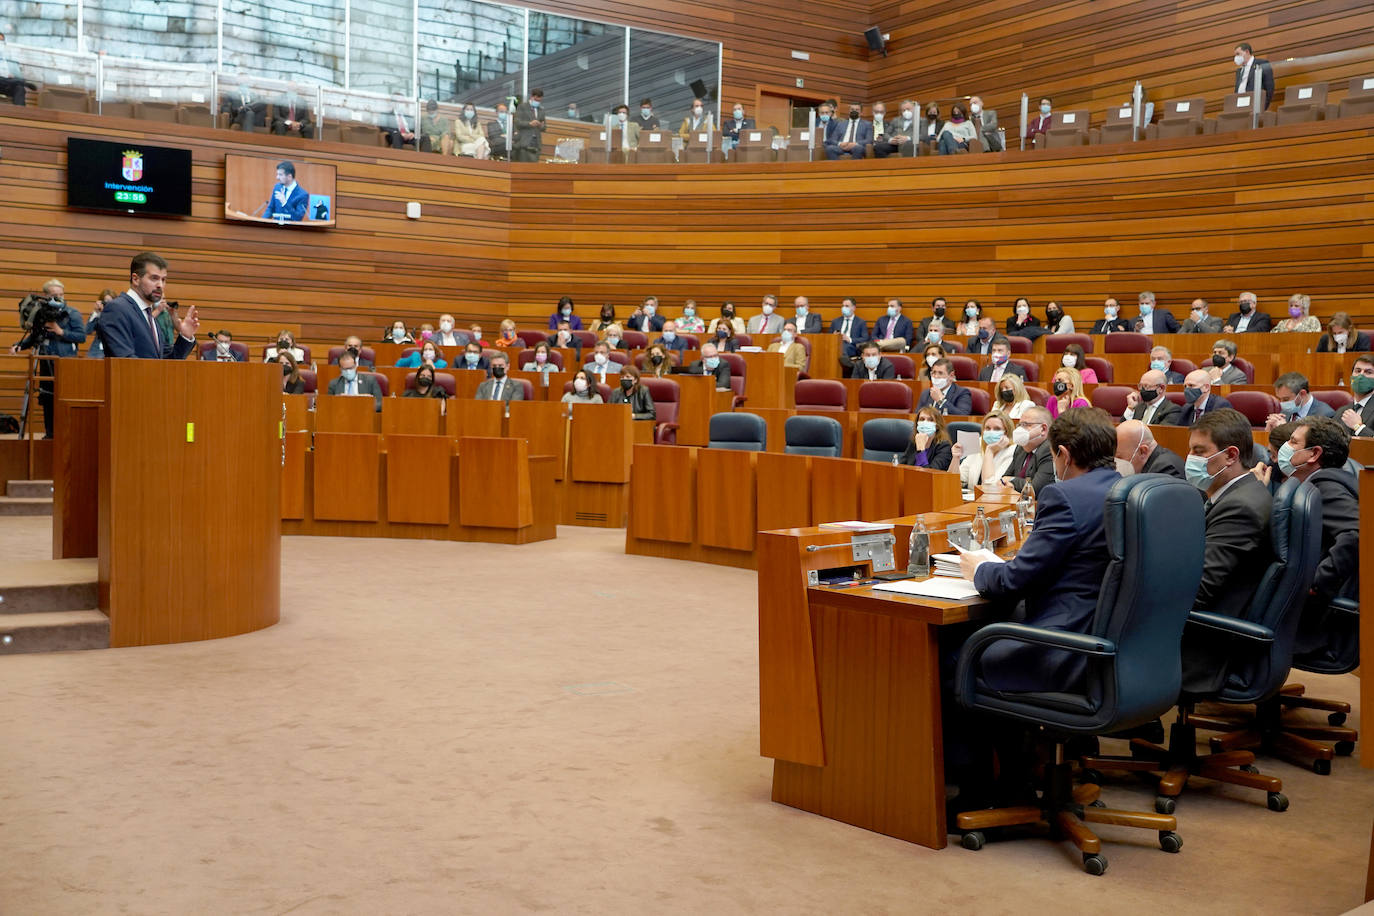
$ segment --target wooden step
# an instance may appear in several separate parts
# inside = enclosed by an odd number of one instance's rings
[[[109,620],[101,611],[88,610],[60,611],[0,616],[0,655],[5,655],[105,648],[109,648]]]

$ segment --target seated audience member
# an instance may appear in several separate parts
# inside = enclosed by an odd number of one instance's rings
[[[1045,133],[1053,124],[1052,100],[1047,96],[1040,100],[1038,114],[1031,117],[1026,127],[1025,137],[1028,147],[1033,148],[1036,137]]]
[[[731,325],[726,322],[722,322],[715,327],[713,334],[710,338],[720,352],[736,352],[740,344]]]
[[[706,342],[701,346],[701,357],[691,363],[687,369],[687,374],[698,375],[714,375],[716,390],[730,389],[731,371],[729,363],[719,358],[718,349],[714,343]]]
[[[977,336],[983,311],[981,305],[977,300],[968,299],[963,310],[963,320],[956,325],[955,333],[972,338]],[[970,352],[972,345],[972,341],[970,341]]]
[[[1305,294],[1293,294],[1288,301],[1288,315],[1273,326],[1273,333],[1290,332],[1316,333],[1321,331],[1321,324],[1318,318],[1310,314],[1310,297]]]
[[[573,335],[570,323],[567,319],[560,318],[554,331],[545,339],[551,348],[571,349],[575,352],[574,362],[580,362],[582,346],[581,339]]]
[[[1141,375],[1138,388],[1127,395],[1123,419],[1140,421],[1146,424],[1175,425],[1180,408],[1165,396],[1166,380],[1164,373],[1156,369],[1150,369]]]
[[[1139,474],[1152,473],[1164,474],[1181,480],[1185,479],[1183,458],[1172,451],[1158,444],[1147,424],[1135,419],[1128,419],[1117,426],[1117,458],[1130,464],[1134,472]]]
[[[952,446],[940,411],[930,407],[918,409],[912,437],[899,461],[904,465],[928,468],[932,470],[948,470],[953,460]]]
[[[616,136],[615,144],[617,149],[637,150],[641,129],[636,120],[630,118],[628,104],[619,104],[612,111],[614,118],[611,126]]]
[[[865,158],[867,146],[872,140],[872,124],[861,119],[861,106],[852,103],[848,112],[848,119],[833,126],[827,131],[824,146],[827,160],[861,160]]]
[[[777,339],[767,347],[767,352],[782,352],[784,356],[784,367],[796,367],[801,372],[806,372],[809,360],[805,346],[796,339],[797,335],[795,322],[788,321]]]
[[[455,155],[454,126],[449,118],[439,113],[437,100],[431,99],[426,102],[425,111],[421,118],[420,133],[428,141],[430,150],[448,156]],[[476,130],[475,109],[474,109],[471,123],[472,129]],[[480,131],[476,135],[485,143]]]
[[[490,360],[491,365],[489,377],[479,385],[475,394],[475,399],[480,400],[510,401],[524,399],[524,387],[520,381],[508,378],[507,373],[509,362],[506,353],[499,353],[492,356]]]
[[[992,340],[990,348],[990,364],[980,369],[979,380],[983,381],[1000,382],[1004,375],[1015,375],[1025,380],[1025,370],[1021,365],[1010,362],[1011,351],[1009,340],[1005,337],[999,335]]]
[[[1237,300],[1237,311],[1230,316],[1223,328],[1223,333],[1270,332],[1272,325],[1269,314],[1258,311],[1258,298],[1254,293],[1249,291],[1240,293]]]
[[[1202,416],[1220,409],[1232,408],[1230,402],[1219,395],[1212,394],[1212,379],[1207,369],[1197,369],[1185,376],[1184,396],[1185,404],[1175,417],[1173,424],[1183,426],[1193,426]]]
[[[243,86],[236,90],[225,94],[221,100],[220,111],[228,111],[231,125],[239,127],[243,132],[252,132],[257,127],[267,127],[266,112],[266,102],[254,96],[247,87]]]
[[[937,143],[943,124],[937,103],[932,102],[927,105],[919,131],[919,142],[930,144],[933,148]]]
[[[640,381],[640,372],[633,366],[628,364],[624,368],[617,387],[611,393],[610,404],[626,403],[630,405],[633,420],[656,420],[656,408],[649,391]]]
[[[921,319],[916,332],[915,337],[926,340],[932,328],[938,329],[940,337],[957,333],[958,325],[952,318],[948,317],[945,297],[936,296],[932,301],[931,306],[932,314]]]
[[[571,330],[583,330],[581,317],[574,313],[574,301],[566,295],[560,298],[557,308],[550,316],[548,326],[551,331],[557,329],[560,321],[567,321]]]
[[[1184,375],[1172,369],[1173,358],[1171,351],[1165,347],[1156,345],[1150,352],[1150,368],[1164,373],[1168,385],[1180,385],[1184,383]]]
[[[891,148],[889,137],[893,131],[894,121],[886,118],[886,107],[884,102],[879,101],[872,104],[871,117],[868,123],[870,128],[871,142],[870,144],[874,151],[874,156],[880,158],[884,155],[878,152],[879,147],[884,147],[890,155]]]
[[[265,352],[265,361],[270,362],[276,360],[278,353],[284,351],[288,351],[297,363],[304,361],[304,350],[296,346],[293,334],[287,330],[283,330],[278,333],[275,346],[269,346]],[[350,336],[349,340],[356,340],[359,348],[361,347],[361,340]],[[349,345],[347,340],[344,346]]]
[[[1356,332],[1348,312],[1336,312],[1328,325],[1328,333],[1322,335],[1316,348],[1317,352],[1368,352],[1371,348],[1370,336],[1364,332]]]
[[[533,348],[532,358],[521,367],[522,371],[529,372],[549,373],[559,371],[557,365],[550,359],[549,354],[551,348],[547,341],[539,341]]]
[[[947,358],[948,354],[941,343],[935,342],[925,343],[922,352],[922,360],[917,373],[917,379],[929,381],[929,371],[939,360]]]
[[[1195,609],[1243,617],[1261,581],[1260,574],[1272,560],[1270,529],[1272,497],[1268,489],[1247,469],[1254,445],[1249,421],[1238,411],[1228,408],[1212,411],[1200,419],[1191,429],[1185,469],[1186,479],[1204,492],[1206,525],[1202,577],[1195,601]],[[1229,645],[1224,636],[1211,641],[1200,636],[1185,643],[1183,661],[1184,689],[1200,692],[1215,689],[1225,680]]]
[[[306,393],[305,381],[301,376],[297,362],[291,355],[289,351],[281,351],[276,361],[281,365],[283,377],[283,393],[297,395]]]
[[[735,103],[732,112],[732,117],[723,119],[721,127],[722,152],[728,155],[738,143],[740,132],[756,129],[755,119],[745,116],[744,106],[740,103]]]
[[[469,326],[469,340],[476,343],[484,349],[488,346],[482,335],[482,329],[480,324],[474,323]]]
[[[573,377],[573,391],[564,393],[562,397],[562,403],[587,403],[598,404],[603,403],[601,396],[591,376],[584,370],[578,370]]]
[[[840,350],[839,361],[848,375],[852,370],[861,346],[869,339],[867,325],[864,319],[856,315],[856,300],[852,297],[844,297],[841,301],[840,315],[833,319],[829,327],[829,333],[840,336]]]
[[[475,107],[469,104],[464,107],[461,117],[452,126],[452,141],[456,155],[483,160],[491,158],[492,150],[487,128],[480,124],[477,118]]]
[[[355,359],[358,368],[371,371],[375,369],[374,362],[362,355],[362,339],[356,335],[349,335],[344,342],[344,351],[352,355]],[[298,364],[301,359],[297,359]]]
[[[706,109],[702,99],[697,98],[692,101],[691,113],[683,119],[677,134],[685,141],[693,132],[706,132],[714,130],[713,114]]]
[[[1065,313],[1062,307],[1056,301],[1049,301],[1046,306],[1046,321],[1045,326],[1049,334],[1059,334],[1072,333],[1076,330],[1073,319]]]
[[[1120,307],[1117,298],[1108,296],[1104,302],[1103,318],[1096,321],[1090,330],[1090,334],[1101,335],[1116,332],[1125,332],[1131,329],[1130,323],[1120,316]]]
[[[647,348],[645,355],[644,364],[641,374],[648,377],[659,378],[664,378],[670,375],[672,370],[672,363],[667,346],[661,342],[656,342]]]
[[[1001,481],[1021,493],[1028,484],[1037,496],[1045,486],[1054,481],[1051,452],[1048,440],[1048,432],[1053,419],[1046,408],[1032,406],[1024,410],[1012,432],[1013,442],[1016,447],[1009,465],[1011,474]]]
[[[396,366],[402,368],[415,368],[423,365],[427,365],[436,368],[446,368],[447,364],[432,341],[427,340],[415,351],[398,359]]]
[[[1280,402],[1280,412],[1269,415],[1266,421],[1266,429],[1271,429],[1285,422],[1304,419],[1309,416],[1335,418],[1335,411],[1330,406],[1312,396],[1309,389],[1309,383],[1306,377],[1296,372],[1287,372],[1274,381],[1275,395]]]
[[[999,338],[1008,339],[997,329],[995,319],[985,314],[981,314],[978,320],[974,336],[969,339],[967,351],[970,355],[990,355],[993,340]]]
[[[1374,367],[1374,359],[1362,356],[1353,361],[1350,390],[1356,399],[1353,405],[1342,412],[1340,419],[1355,437],[1366,438],[1374,437]]]
[[[340,375],[329,382],[327,391],[329,395],[348,396],[372,396],[375,403],[375,410],[379,412],[381,408],[382,394],[378,383],[371,373],[359,372],[356,359],[347,351],[338,358]]]
[[[1201,333],[1220,334],[1223,325],[1222,318],[1209,315],[1209,303],[1204,299],[1198,298],[1192,301],[1188,318],[1181,324],[1180,333]]]
[[[1221,339],[1215,342],[1212,349],[1212,366],[1206,370],[1211,378],[1214,385],[1223,385],[1248,384],[1248,378],[1244,371],[1233,365],[1237,352],[1237,347],[1233,340]]]
[[[623,332],[620,324],[612,323],[604,328],[601,340],[612,350],[624,348],[623,337]]]
[[[599,341],[595,346],[593,351],[592,360],[584,365],[583,369],[593,376],[601,383],[605,383],[605,374],[616,374],[622,371],[619,363],[609,360],[609,345],[604,341]]]
[[[460,347],[465,346],[468,340],[468,334],[462,331],[455,330],[455,322],[453,316],[449,314],[440,315],[438,329],[433,338],[434,342],[441,347],[448,347],[453,346]]]
[[[658,314],[658,299],[653,296],[647,296],[632,314],[627,324],[628,328],[646,334],[660,334],[663,329],[665,321],[664,317]]]
[[[877,343],[870,340],[863,343],[860,352],[860,364],[855,367],[853,377],[869,380],[892,380],[896,378],[895,368],[891,362],[882,356]]]
[[[918,404],[918,410],[923,407],[933,407],[938,412],[944,415],[966,416],[972,414],[972,396],[971,392],[955,383],[953,366],[948,359],[941,359],[929,368],[930,387],[923,391]]]
[[[491,366],[483,352],[483,348],[475,341],[471,341],[465,346],[462,361],[455,360],[454,369],[479,370],[486,374]]]
[[[875,321],[873,337],[881,350],[892,352],[903,352],[911,347],[914,335],[914,328],[910,320],[902,314],[902,301],[894,297],[888,300],[886,314]]]
[[[1068,409],[1075,407],[1089,407],[1090,405],[1083,392],[1081,377],[1075,369],[1065,366],[1055,372],[1052,382],[1052,397],[1048,400],[1046,405],[1052,417],[1056,417]]]
[[[909,157],[914,155],[913,142],[918,133],[919,123],[916,113],[916,106],[913,100],[908,99],[901,102],[899,114],[895,119],[885,122],[882,136],[875,134],[873,147],[876,158],[885,158],[895,155]],[[880,109],[885,115],[885,110],[880,103],[874,109],[875,122]]]
[[[683,333],[702,334],[705,330],[705,324],[703,320],[698,314],[696,303],[692,298],[685,301],[681,316],[676,321],[677,329]]]
[[[8,96],[14,105],[22,107],[27,104],[27,91],[37,91],[37,86],[33,83],[26,80],[18,64],[6,54],[4,33],[0,33],[0,95]]]
[[[998,123],[997,112],[984,107],[981,97],[976,95],[969,98],[969,112],[972,124],[979,133],[985,152],[1003,152],[1004,150]]]
[[[811,310],[808,297],[798,295],[794,300],[794,319],[799,334],[818,334],[823,332],[823,322],[820,314]]]
[[[413,129],[413,124],[410,119],[409,106],[408,101],[398,95],[393,98],[393,111],[389,116],[384,115],[379,119],[382,132],[387,136],[389,145],[395,149],[402,149],[407,146],[423,151],[430,151],[429,141],[428,137],[418,136]]]
[[[720,310],[720,317],[713,318],[707,327],[707,333],[714,335],[721,324],[726,324],[731,328],[732,335],[746,333],[746,325],[744,321],[737,317],[735,303],[727,301],[722,303]]]
[[[221,362],[232,362],[245,361],[247,357],[232,350],[232,334],[226,330],[218,330],[214,334],[215,351],[212,361]]]
[[[956,102],[951,109],[950,119],[944,123],[938,138],[938,153],[943,156],[960,152],[969,152],[970,142],[978,137],[978,132],[972,122],[967,119],[967,113],[963,104]]]
[[[524,343],[517,335],[517,327],[515,321],[508,318],[501,321],[499,327],[499,337],[490,345],[494,348],[504,349],[514,347],[523,347]]]
[[[408,331],[405,322],[401,320],[396,320],[391,325],[383,338],[383,342],[398,344],[412,344],[416,342]]]
[[[635,122],[641,131],[656,130],[660,130],[660,121],[658,117],[653,114],[651,99],[646,97],[641,100],[639,112],[635,118]]]
[[[1061,357],[1061,365],[1077,371],[1083,384],[1095,384],[1099,381],[1093,369],[1087,367],[1085,351],[1082,346],[1076,343],[1071,343],[1066,346]]]
[[[747,323],[747,334],[776,334],[781,332],[784,322],[783,316],[777,312],[777,298],[770,294],[764,296],[761,303],[761,313],[750,318]]]
[[[661,336],[654,341],[655,345],[660,345],[666,349],[681,352],[689,348],[688,342],[678,334],[678,331],[675,320],[665,320]]]
[[[425,322],[420,325],[419,341],[423,342],[431,340],[435,335],[434,327],[431,323]]]
[[[962,488],[971,491],[976,485],[995,490],[1001,488],[1001,479],[1006,475],[1014,449],[1010,433],[1012,421],[1004,414],[994,410],[984,417],[981,427],[979,451],[964,456],[962,447],[956,442],[952,447],[952,462],[958,465]]]
[[[1005,332],[1009,337],[1013,335],[1028,337],[1039,336],[1034,332],[1030,332],[1032,328],[1038,329],[1042,327],[1040,321],[1032,313],[1029,300],[1024,297],[1018,297],[1015,301],[1012,315],[1006,319]]]
[[[1180,325],[1170,311],[1157,305],[1155,294],[1149,291],[1143,291],[1138,296],[1139,315],[1132,324],[1132,329],[1139,333],[1151,334],[1160,333],[1179,333]]]
[[[1026,392],[1024,381],[1021,376],[1006,372],[996,384],[994,397],[995,409],[1006,414],[1012,421],[1019,420],[1027,409],[1036,405]]]
[[[1277,458],[1279,450],[1288,442],[1297,426],[1296,422],[1289,421],[1278,425],[1268,430],[1267,460],[1255,463],[1250,472],[1268,488],[1271,494],[1275,494],[1285,478],[1283,472],[1277,469]]]
[[[592,323],[590,330],[598,334],[603,334],[612,325],[620,326],[616,320],[615,307],[610,303],[606,303],[601,307],[599,318]]]
[[[435,382],[435,367],[428,365],[424,365],[417,370],[415,378],[415,385],[413,389],[408,389],[403,393],[403,397],[433,398],[442,400],[448,397],[446,390]]]
[[[495,118],[491,121],[487,122],[485,126],[486,135],[492,159],[502,161],[510,159],[512,144],[512,128],[507,105],[503,102],[499,102],[495,107]]]
[[[974,552],[961,555],[961,572],[1002,614],[1030,625],[1080,633],[1087,631],[1094,616],[1110,556],[1104,528],[1104,509],[1108,492],[1121,477],[1115,469],[1116,436],[1110,420],[1100,410],[1074,409],[1054,420],[1047,436],[1051,483],[1039,491],[1034,528],[1013,558],[1004,562],[981,562]],[[996,646],[982,656],[980,676],[992,689],[1010,691],[1033,690],[1080,691],[1089,666],[1083,654],[1023,646],[1007,639],[1006,646]]]

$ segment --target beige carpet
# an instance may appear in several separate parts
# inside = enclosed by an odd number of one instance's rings
[[[623,555],[623,532],[561,527],[557,541],[519,547],[418,542],[288,539],[283,547],[286,606],[280,626],[234,640],[165,647],[0,659],[5,766],[0,788],[0,911],[7,913],[750,913],[1087,913],[1340,913],[1361,903],[1374,803],[1374,777],[1343,758],[1328,779],[1267,761],[1286,782],[1292,810],[1271,814],[1258,794],[1226,788],[1188,794],[1180,805],[1182,854],[1161,853],[1150,834],[1118,830],[1105,877],[1087,877],[1069,846],[1036,840],[933,852],[769,802],[770,762],[757,756],[755,579],[746,571]],[[0,520],[0,555],[14,560],[45,557],[50,533],[46,519]],[[1150,806],[1152,791],[1125,780],[1105,793],[1114,806]],[[1354,698],[1353,679],[1312,679],[1322,693]]]

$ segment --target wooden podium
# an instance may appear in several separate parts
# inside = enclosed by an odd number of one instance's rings
[[[99,562],[99,606],[109,617],[112,647],[174,643],[239,635],[277,623],[280,611],[280,495],[283,455],[281,378],[272,364],[108,359],[95,363],[76,361],[58,377],[59,408],[57,437],[63,473],[55,476],[54,556],[88,556],[94,543]]]

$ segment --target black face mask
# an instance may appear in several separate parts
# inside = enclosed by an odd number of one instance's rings
[[[663,362],[664,358],[661,354],[655,354],[650,357],[651,362],[655,365],[659,365]]]
[[[493,366],[491,371],[494,378],[501,379],[506,375],[506,368],[503,366]]]
[[[1221,368],[1226,365],[1226,358],[1217,354],[1212,355],[1212,364],[1214,367]]]
[[[417,388],[422,390],[428,388],[433,384],[430,378],[421,376],[423,377],[418,377],[416,382]]]
[[[946,310],[945,306],[936,306],[933,311],[934,316],[937,318],[942,318],[945,316]]]
[[[347,347],[346,352],[352,355],[356,358],[359,354],[359,348],[355,347]]]
[[[281,364],[282,372],[283,376],[288,376],[291,374],[292,370],[290,365],[284,363]]]
[[[851,109],[849,113],[850,120],[858,120],[861,115],[861,111],[858,109]]]
[[[631,378],[623,378],[620,382],[621,390],[628,392],[635,386],[635,380]]]
[[[1048,320],[1053,323],[1057,323],[1063,318],[1063,313],[1058,311],[1048,311],[1047,316]]]
[[[611,321],[614,317],[614,313],[609,311],[603,311],[600,318],[604,321]]]
[[[1253,307],[1248,301],[1243,301],[1239,303],[1239,310],[1241,314],[1249,314]]]
[[[1143,387],[1138,390],[1142,401],[1146,403],[1150,403],[1158,397],[1159,391],[1155,389],[1145,388]]]
[[[1068,384],[1062,381],[1056,381],[1053,385],[1053,391],[1056,396],[1062,396],[1068,392]]]
[[[1012,389],[1002,389],[999,393],[999,399],[1003,402],[1008,404],[1013,403],[1015,396],[1015,391]]]
[[[733,319],[735,314],[734,310],[733,309],[729,310],[722,311],[722,316],[727,319]]]

